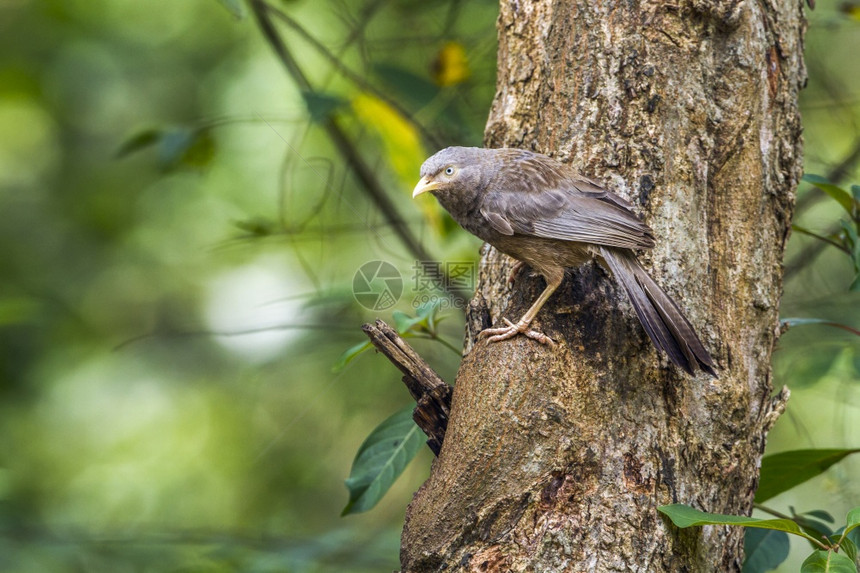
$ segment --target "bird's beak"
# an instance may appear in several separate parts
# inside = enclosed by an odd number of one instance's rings
[[[428,176],[423,176],[419,181],[413,191],[412,197],[414,198],[423,193],[437,189],[440,185],[440,183],[435,181],[431,181]]]

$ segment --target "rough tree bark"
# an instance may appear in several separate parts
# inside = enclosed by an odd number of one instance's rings
[[[541,279],[522,272],[512,289],[505,284],[511,260],[488,248],[483,253],[480,284],[469,311],[468,351],[457,377],[449,426],[439,458],[408,509],[401,550],[403,571],[738,571],[742,561],[742,531],[721,526],[678,532],[654,510],[658,505],[680,501],[711,512],[750,514],[766,434],[784,407],[785,395],[771,397],[770,358],[777,338],[783,257],[801,165],[801,130],[796,98],[806,78],[801,49],[805,23],[801,1],[681,0],[677,3],[553,0],[501,0],[497,92],[486,130],[486,145],[531,148],[567,161],[631,199],[654,230],[659,245],[642,262],[681,306],[718,362],[720,378],[687,377],[656,354],[617,284],[594,263],[572,271],[538,317],[537,326],[561,344],[554,350],[523,337],[491,345],[475,341],[476,332],[505,316],[518,318],[544,286]]]

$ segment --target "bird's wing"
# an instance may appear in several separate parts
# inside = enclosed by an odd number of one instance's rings
[[[526,158],[518,157],[501,168],[485,193],[480,206],[480,213],[495,230],[505,235],[522,234],[545,238],[584,242],[598,245],[645,250],[654,246],[653,235],[649,227],[637,218],[626,201],[594,182],[576,175],[564,165],[541,156],[532,156]]]

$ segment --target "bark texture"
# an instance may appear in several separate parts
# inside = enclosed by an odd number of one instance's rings
[[[640,258],[651,274],[681,306],[718,363],[719,379],[688,377],[657,356],[618,284],[593,262],[572,271],[539,315],[535,326],[562,344],[554,350],[522,337],[499,343],[475,342],[476,332],[505,316],[516,320],[543,288],[543,280],[522,272],[512,288],[505,283],[512,261],[485,246],[478,291],[470,306],[466,354],[457,377],[447,435],[429,478],[409,506],[400,550],[403,571],[740,571],[743,531],[720,526],[678,531],[657,513],[656,506],[680,501],[710,512],[750,513],[766,434],[783,408],[786,394],[771,398],[770,359],[777,338],[783,251],[790,227],[795,189],[801,173],[801,130],[796,98],[805,80],[801,46],[805,24],[800,0],[715,1],[683,0],[676,4],[605,0],[501,0],[497,93],[486,129],[486,145],[530,148],[565,160],[633,201],[655,233],[658,247]]]

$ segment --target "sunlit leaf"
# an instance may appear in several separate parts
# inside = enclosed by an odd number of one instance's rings
[[[811,174],[805,174],[802,179],[825,193],[840,204],[850,215],[854,214],[856,207],[856,203],[852,195],[847,191],[833,184],[823,177],[819,175]]]
[[[813,540],[814,538],[806,533],[793,521],[789,519],[760,519],[749,517],[708,513],[700,511],[684,504],[672,504],[656,508],[661,512],[668,516],[675,525],[681,528],[706,525],[736,525],[782,531]]]
[[[801,573],[858,573],[853,561],[845,555],[831,551],[817,550],[810,555],[803,563],[800,568]]]
[[[344,481],[350,493],[350,498],[341,515],[363,512],[374,507],[417,453],[425,442],[424,435],[412,419],[412,405],[393,415],[380,424],[368,437],[361,446],[354,460],[349,478]]]
[[[766,456],[762,460],[760,475],[760,484],[755,496],[756,502],[761,503],[810,479],[820,474],[849,455],[860,451],[860,449],[808,449],[783,452]]]
[[[239,19],[243,18],[245,15],[245,9],[244,5],[241,0],[218,0],[220,4],[226,8],[233,16]]]
[[[742,569],[743,573],[763,573],[773,570],[783,562],[788,557],[790,545],[787,533],[781,531],[750,528],[746,528],[744,544],[745,559]]]
[[[440,50],[433,64],[433,76],[436,84],[443,87],[447,87],[461,83],[469,78],[471,74],[468,60],[463,45],[457,42],[447,42]]]
[[[847,16],[851,19],[860,22],[860,2],[855,1],[842,2],[840,6],[840,10]]]
[[[399,112],[384,101],[370,94],[362,93],[355,97],[352,103],[353,110],[364,126],[378,135],[382,141],[386,152],[386,157],[397,175],[410,191],[417,180],[421,165],[427,156],[415,126],[404,118]]]

